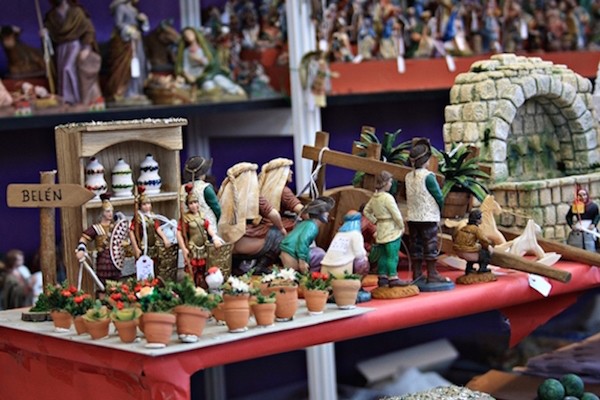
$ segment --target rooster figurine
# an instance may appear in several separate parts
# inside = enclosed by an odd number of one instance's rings
[[[221,270],[218,267],[214,266],[209,268],[206,275],[205,280],[208,286],[209,292],[217,294],[220,292],[220,288],[224,281],[224,277]]]

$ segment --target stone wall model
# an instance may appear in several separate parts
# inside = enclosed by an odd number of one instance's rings
[[[592,82],[562,65],[556,65],[536,57],[525,57],[512,54],[501,54],[473,64],[468,72],[458,75],[450,92],[450,104],[445,109],[444,140],[447,151],[453,144],[462,143],[479,147],[482,163],[491,166],[491,182],[489,187],[504,210],[498,221],[500,225],[523,227],[530,217],[543,228],[545,238],[563,240],[570,233],[565,218],[578,186],[586,188],[595,201],[600,194],[600,172],[600,154],[599,125],[592,95]]]

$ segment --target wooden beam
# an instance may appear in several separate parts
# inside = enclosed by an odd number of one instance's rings
[[[600,254],[569,245],[561,243],[557,241],[545,239],[537,236],[537,242],[544,251],[549,252],[555,252],[561,254],[563,259],[574,261],[593,266],[600,266]],[[504,235],[507,240],[511,240],[522,234],[518,230],[498,227],[499,231]]]
[[[517,270],[542,276],[562,282],[567,284],[571,279],[571,273],[566,271],[550,267],[538,262],[529,260],[525,258],[510,253],[498,251],[494,251],[491,255],[490,264],[504,268]],[[442,251],[448,254],[453,254],[452,245],[452,237],[447,234],[438,234],[442,240]]]
[[[413,168],[400,165],[348,154],[333,150],[325,150],[322,156],[322,163],[356,171],[362,171],[368,174],[376,175],[383,170],[389,171],[396,179],[404,182],[406,176]],[[319,160],[319,155],[320,149],[313,146],[304,145],[302,153],[303,158],[315,161]],[[443,176],[436,173],[436,178],[440,184],[443,184]]]

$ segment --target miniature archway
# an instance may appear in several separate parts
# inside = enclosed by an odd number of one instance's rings
[[[501,54],[473,64],[468,72],[458,75],[450,92],[450,105],[445,108],[444,141],[447,147],[454,143],[473,144],[481,148],[482,162],[490,164],[493,182],[500,182],[512,179],[522,181],[585,173],[597,167],[600,162],[599,133],[598,121],[592,100],[592,82],[562,65],[556,65],[537,57],[524,57],[511,54]]]

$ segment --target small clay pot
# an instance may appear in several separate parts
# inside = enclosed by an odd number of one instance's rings
[[[298,307],[298,285],[292,286],[275,286],[269,287],[269,292],[276,292],[276,308],[275,315],[277,321],[289,321],[293,319]]]
[[[255,303],[251,305],[252,311],[256,320],[258,326],[270,326],[274,324],[275,319],[275,315],[276,303],[263,303],[261,304]]]
[[[322,314],[326,306],[327,300],[330,292],[323,290],[310,290],[304,289],[304,298],[306,302],[306,306],[310,315],[317,315]]]
[[[101,339],[108,336],[110,322],[111,322],[109,318],[106,319],[95,321],[84,320],[87,332],[88,332],[93,340]]]
[[[125,321],[114,320],[113,322],[117,331],[118,335],[122,342],[126,343],[130,343],[136,340],[137,334],[138,318],[133,320],[129,320]]]
[[[161,345],[166,346],[170,341],[173,333],[173,329],[176,319],[176,315],[169,313],[152,312],[148,313],[144,313],[144,334],[149,345]]]
[[[69,330],[72,324],[73,320],[72,316],[69,312],[65,311],[60,311],[54,310],[56,311],[51,311],[50,315],[51,315],[54,326],[56,330]]]
[[[176,327],[178,335],[192,335],[200,337],[205,327],[207,319],[210,317],[210,312],[204,309],[187,305],[179,305],[173,310],[176,316]]]
[[[358,292],[361,287],[361,281],[357,279],[337,279],[332,281],[332,289],[334,298],[337,306],[341,309],[351,309],[356,307],[356,303]]]
[[[247,294],[242,294],[240,295],[223,295],[224,304],[223,308],[225,321],[230,332],[233,333],[246,332],[250,314],[249,295]]]
[[[87,330],[83,316],[80,315],[74,318],[74,324],[77,335],[81,335],[88,332],[87,331]]]

